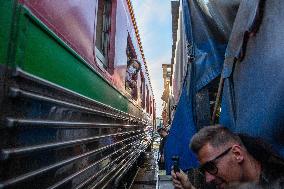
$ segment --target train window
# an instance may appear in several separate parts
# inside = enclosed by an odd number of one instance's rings
[[[111,36],[111,30],[112,4],[112,0],[98,0],[97,16],[96,27],[96,32],[95,51],[97,63],[101,65],[106,68],[108,67],[109,61],[110,42]]]
[[[126,90],[130,93],[133,99],[137,100],[137,84],[138,72],[140,71],[140,67],[141,67],[139,62],[135,59],[132,59],[128,61],[127,66],[125,86]]]
[[[150,114],[152,114],[152,97],[150,95],[150,108],[149,106],[150,110]]]
[[[146,94],[147,92],[146,97],[146,112],[149,113],[149,90],[147,85],[146,87]]]
[[[125,87],[126,91],[128,91],[131,95],[133,99],[137,100],[138,93],[137,79],[138,81],[138,75],[141,68],[141,66],[140,62],[136,59],[137,57],[133,45],[131,41],[130,36],[128,36],[127,43],[126,53],[127,57],[127,67],[126,72]]]
[[[140,71],[141,79],[140,93],[141,101],[141,106],[144,110],[145,106],[145,79],[142,71],[141,73]]]
[[[153,109],[153,119],[155,120],[156,115],[155,108],[156,110],[155,103],[155,99],[153,99],[153,107],[152,105]],[[154,125],[155,125],[155,124],[154,123]]]

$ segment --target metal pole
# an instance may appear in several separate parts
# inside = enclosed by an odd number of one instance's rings
[[[224,81],[224,77],[223,79],[221,75],[221,77],[220,80],[217,94],[215,104],[213,113],[212,118],[212,122],[214,125],[216,120],[216,116],[218,105],[220,100],[221,94],[223,90]]]

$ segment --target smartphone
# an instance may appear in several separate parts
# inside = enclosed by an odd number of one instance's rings
[[[172,157],[173,165],[173,169],[175,173],[178,172],[180,172],[179,163],[179,157],[178,156],[174,156]]]

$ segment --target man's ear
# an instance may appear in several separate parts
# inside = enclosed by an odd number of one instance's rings
[[[232,148],[233,156],[238,163],[242,163],[244,159],[244,152],[243,148],[239,145],[236,144],[232,146]]]

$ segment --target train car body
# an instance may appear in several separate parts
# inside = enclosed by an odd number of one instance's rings
[[[0,160],[0,188],[113,188],[118,187],[126,174],[136,163],[140,155],[150,145],[143,130],[148,126],[153,126],[155,118],[155,104],[144,55],[130,0],[88,0],[84,1],[72,0],[5,0],[1,3],[0,36],[0,101],[1,105]]]

